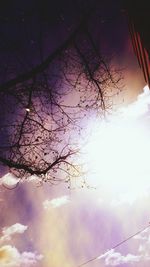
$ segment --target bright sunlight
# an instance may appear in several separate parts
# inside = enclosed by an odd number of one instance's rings
[[[144,105],[145,116],[146,116],[149,96],[147,93],[147,87],[144,88],[144,93],[139,96],[137,101],[129,106],[118,112],[103,122],[97,119],[91,123],[92,127],[91,133],[89,135],[88,140],[84,148],[83,157],[87,164],[88,181],[94,185],[110,192],[119,194],[126,197],[129,201],[141,195],[147,191],[149,187],[150,181],[149,175],[150,171],[149,157],[150,149],[149,131],[145,126],[143,122],[140,118],[144,114],[139,114],[138,106]],[[142,108],[141,112],[143,112]]]

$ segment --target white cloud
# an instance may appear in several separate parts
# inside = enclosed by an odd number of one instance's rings
[[[150,88],[149,90],[148,86],[145,86],[142,93],[139,95],[136,101],[124,108],[119,109],[123,112],[123,114],[124,118],[128,118],[133,119],[139,118],[141,116],[146,115],[150,108],[149,106],[150,104]]]
[[[36,253],[30,252],[26,252],[20,253],[16,247],[9,245],[5,245],[0,248],[0,266],[3,267],[29,267],[33,265],[38,261],[42,259],[44,257],[41,255],[37,255]]]
[[[55,198],[51,200],[45,200],[43,203],[43,205],[44,209],[55,208],[57,208],[68,203],[70,201],[68,196],[64,195],[66,196],[63,196],[59,198]]]
[[[146,229],[139,234],[132,238],[140,243],[136,255],[132,254],[123,255],[119,252],[117,252],[113,249],[111,249],[105,253],[99,256],[97,259],[102,260],[104,260],[105,265],[108,266],[108,265],[113,266],[117,266],[122,264],[131,263],[129,264],[136,262],[150,261],[150,237],[149,228],[147,227]]]
[[[105,263],[105,265],[117,266],[118,265],[127,263],[131,263],[138,262],[140,261],[142,256],[140,255],[127,254],[126,256],[125,256],[118,252],[114,252],[116,251],[113,249],[110,250],[104,254],[98,257],[97,259],[103,259]]]
[[[38,261],[42,259],[44,257],[41,255],[39,255],[35,252],[26,252],[28,251],[20,252],[15,246],[9,245],[4,245],[0,247],[0,267],[29,267],[33,265]],[[27,229],[29,227],[19,223],[17,223],[8,227],[4,227],[2,230],[2,236],[0,239],[1,243],[7,241],[11,240],[12,236],[16,234],[23,234]]]
[[[140,240],[141,243],[140,243],[138,251],[140,251],[138,252],[150,258],[150,249],[149,251],[150,245],[150,234],[148,230],[149,230],[148,227],[147,229],[136,237],[136,239]]]
[[[27,181],[30,182],[37,182],[42,181],[42,179],[36,175],[33,175],[29,176]]]
[[[21,257],[21,264],[22,264],[28,267],[29,266],[36,263],[38,261],[42,259],[43,257],[43,255],[39,254],[39,255],[34,252],[23,252],[23,253],[19,255],[21,255],[20,259]]]
[[[9,173],[7,173],[7,174],[0,178],[0,185],[2,185],[9,188],[10,189],[14,188],[18,183],[19,183],[20,179],[15,177],[13,174]]]
[[[139,234],[135,236],[134,235],[134,239],[139,240],[144,240],[148,241],[149,232],[149,228],[147,227],[146,229]]]
[[[19,223],[17,223],[8,227],[4,227],[2,230],[2,234],[3,234],[1,238],[0,239],[1,242],[4,241],[10,240],[13,235],[16,234],[21,234],[25,232],[27,230],[28,226],[23,225]]]

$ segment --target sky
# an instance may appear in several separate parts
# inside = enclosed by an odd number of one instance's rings
[[[83,265],[91,267],[112,266],[127,266],[148,267],[150,262],[150,223],[149,205],[150,197],[149,172],[150,174],[149,159],[150,142],[149,137],[150,129],[149,125],[150,115],[150,93],[148,88],[145,84],[130,42],[126,19],[121,15],[119,1],[107,7],[103,1],[103,10],[101,14],[101,31],[103,35],[102,50],[113,55],[113,63],[117,67],[123,69],[124,85],[122,92],[113,99],[114,109],[104,120],[100,117],[93,117],[84,121],[85,128],[79,141],[81,148],[81,152],[77,159],[77,163],[82,163],[85,169],[84,180],[72,181],[72,189],[68,188],[66,184],[61,184],[54,186],[47,184],[40,185],[35,177],[31,176],[27,182],[16,181],[16,177],[8,171],[1,174],[0,185],[0,267],[61,267],[77,267]],[[7,18],[5,8],[0,17],[2,24],[0,29],[8,42],[8,35],[11,45],[15,40],[20,48],[12,47],[13,51],[8,48],[2,49],[3,63],[7,56],[11,62],[15,59],[17,48],[21,56],[22,61],[28,54],[31,67],[39,61],[36,49],[36,43],[38,28],[33,21],[31,31],[25,41],[24,32],[16,30],[16,17],[20,14],[19,21],[26,18],[22,13],[18,1],[17,11],[13,12],[14,16],[7,16],[12,19],[5,29],[3,22]],[[45,30],[46,42],[43,49],[46,56],[48,49],[47,43],[51,42],[50,51],[54,49],[58,42],[64,38],[66,28],[51,11],[51,18],[48,22],[52,27],[51,35],[47,36]],[[65,20],[67,26],[71,23],[71,27],[77,21],[78,15],[70,4],[69,8],[70,14],[68,15],[66,7],[61,5],[62,14],[61,21]],[[18,22],[18,29],[26,29],[27,23],[24,27]],[[28,10],[29,1],[26,1],[24,8]],[[44,16],[40,20],[45,20],[46,12],[44,8]],[[21,68],[14,64],[19,73]],[[27,66],[23,65],[21,70],[26,70]],[[33,7],[33,17],[37,22]],[[5,77],[1,76],[1,81],[5,81]],[[22,56],[21,52],[24,46],[24,52]],[[56,3],[55,13],[58,7]],[[39,3],[38,9],[42,8]],[[54,35],[55,31],[59,34]]]
[[[94,258],[96,259],[86,265],[88,266],[131,266],[148,267],[150,260],[149,245],[150,247],[150,231],[149,224],[150,218],[149,209],[150,193],[149,176],[149,151],[150,143],[149,139],[150,99],[150,95],[148,87],[144,87],[143,91],[137,98],[137,100],[123,108],[120,108],[105,121],[100,122],[97,118],[89,123],[89,133],[91,133],[91,126],[93,134],[89,134],[83,148],[83,152],[80,157],[80,161],[87,163],[86,178],[89,187],[80,188],[76,185],[74,189],[68,190],[65,185],[60,185],[52,187],[46,184],[40,187],[33,176],[28,182],[19,184],[15,189],[9,190],[4,187],[4,185],[12,188],[16,182],[15,178],[9,173],[1,178],[1,197],[0,201],[1,211],[0,265],[4,267],[30,266],[41,267],[57,267],[61,265],[70,267],[79,266],[83,263]],[[113,248],[118,244],[143,229],[143,231],[114,249]],[[105,142],[106,138],[109,142]]]

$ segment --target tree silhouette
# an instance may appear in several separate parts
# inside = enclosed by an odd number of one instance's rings
[[[95,17],[95,9],[90,8],[83,11],[79,21],[75,25],[72,30],[69,29],[66,36],[59,45],[55,44],[55,49],[44,57],[42,47],[45,40],[42,34],[39,33],[37,45],[40,56],[38,62],[28,62],[27,56],[32,58],[31,51],[28,51],[26,44],[23,51],[17,50],[17,46],[12,47],[12,52],[9,45],[9,41],[6,36],[4,41],[6,49],[4,55],[8,56],[3,59],[4,67],[0,69],[1,76],[0,93],[0,138],[1,142],[0,149],[0,163],[6,166],[19,178],[25,179],[32,175],[38,176],[41,181],[47,181],[53,184],[62,181],[70,182],[72,177],[78,177],[80,172],[79,167],[74,164],[74,157],[79,150],[72,137],[75,131],[79,133],[81,131],[80,122],[84,116],[88,116],[89,111],[94,110],[100,112],[104,112],[110,108],[110,99],[112,94],[119,90],[118,85],[120,77],[115,69],[111,68],[106,59],[101,55],[100,46],[96,44],[93,32],[93,13]],[[9,23],[20,18],[13,16],[1,17],[3,24]],[[51,32],[51,22],[48,21],[48,16],[44,15],[46,31]],[[12,62],[8,55],[15,53],[16,61]],[[4,47],[1,42],[1,54],[3,53]],[[28,17],[31,12],[27,12]]]

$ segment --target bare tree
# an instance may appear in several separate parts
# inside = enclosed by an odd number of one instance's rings
[[[120,77],[116,70],[112,69],[106,60],[101,54],[99,45],[96,44],[92,32],[91,24],[93,11],[84,12],[77,26],[71,31],[69,31],[67,38],[51,53],[44,58],[42,50],[43,37],[41,35],[38,43],[41,59],[41,61],[32,67],[24,67],[22,72],[16,71],[17,65],[13,66],[9,61],[5,66],[5,80],[1,82],[0,89],[0,102],[1,107],[0,124],[0,138],[1,142],[0,149],[0,163],[6,166],[18,177],[22,179],[26,179],[31,175],[37,175],[41,181],[47,181],[53,184],[62,181],[70,182],[72,177],[78,177],[80,172],[80,168],[74,164],[74,157],[79,150],[78,145],[74,143],[73,136],[75,131],[80,132],[80,121],[92,110],[104,112],[110,108],[110,98],[113,93],[119,90],[118,84]]]

